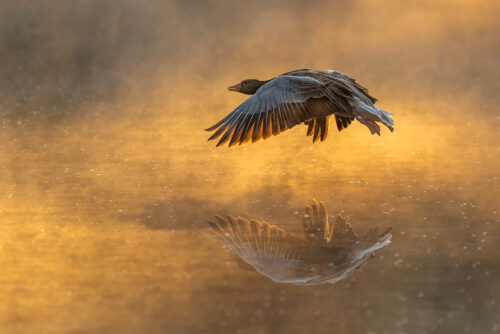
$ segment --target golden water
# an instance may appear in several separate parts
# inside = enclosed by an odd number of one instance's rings
[[[175,86],[167,72],[154,93],[119,93],[122,99],[75,106],[75,116],[53,120],[42,112],[14,115],[8,103],[2,106],[4,121],[0,137],[0,333],[273,333],[454,333],[459,332],[482,333],[500,331],[499,244],[499,123],[495,94],[488,90],[498,86],[497,49],[493,44],[496,19],[485,3],[447,2],[415,8],[413,14],[393,19],[397,27],[371,16],[373,12],[386,19],[401,12],[397,1],[386,7],[366,2],[356,4],[363,30],[358,30],[352,12],[338,35],[324,31],[332,22],[322,21],[308,28],[317,38],[283,33],[301,31],[290,18],[295,8],[273,11],[283,23],[264,40],[257,36],[242,36],[242,45],[232,45],[247,58],[240,59],[228,45],[219,46],[201,62],[190,54],[185,66],[177,69]],[[225,91],[225,87],[253,73],[239,62],[251,62],[262,79],[301,66],[301,60],[316,68],[331,67],[344,71],[327,59],[334,56],[380,99],[379,105],[395,114],[395,133],[384,129],[381,137],[372,136],[358,122],[339,134],[332,126],[326,142],[312,145],[302,125],[270,139],[234,148],[215,148],[204,130],[243,100],[243,96]],[[209,233],[205,222],[217,213],[265,220],[300,236],[302,208],[314,197],[326,202],[330,215],[341,211],[362,234],[371,226],[393,227],[393,243],[379,251],[367,265],[339,284],[305,287],[275,283],[255,272],[240,269],[232,254]],[[468,47],[476,46],[483,57],[477,74],[470,63],[470,50],[464,57],[454,40],[458,26],[469,30]],[[361,50],[373,50],[376,44],[394,51],[393,58],[406,57],[396,71],[374,52],[364,57]],[[226,55],[230,72],[209,78],[195,72]],[[309,49],[291,55],[289,42],[307,43]],[[267,44],[287,35],[280,50],[289,52],[287,56]],[[252,26],[253,31],[266,32],[270,23],[263,13],[262,24]],[[259,62],[255,47],[270,48],[272,53]],[[461,68],[467,68],[480,78],[472,83],[466,81]],[[439,46],[444,41],[457,47],[448,53]],[[366,42],[362,48],[351,41],[357,38]],[[43,96],[39,103],[54,111]],[[450,7],[461,15],[447,17]],[[336,39],[324,49],[329,35]],[[436,71],[435,78],[421,73]],[[319,9],[308,20],[313,23]]]

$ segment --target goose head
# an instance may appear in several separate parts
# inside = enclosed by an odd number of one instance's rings
[[[229,87],[228,88],[229,91],[234,91],[249,95],[252,95],[263,85],[268,81],[262,81],[255,79],[246,79],[242,81],[241,82]]]

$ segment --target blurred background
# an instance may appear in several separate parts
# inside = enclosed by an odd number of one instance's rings
[[[6,333],[500,333],[499,179],[500,2],[483,0],[399,1],[395,0],[317,1],[95,1],[0,1],[0,328]],[[299,68],[336,69],[355,78],[380,100],[377,105],[395,114],[395,132],[373,137],[359,122],[338,134],[332,122],[327,142],[312,145],[303,125],[267,140],[232,148],[215,148],[204,129],[219,120],[247,97],[225,89],[245,78],[266,79]],[[210,234],[205,222],[218,213],[265,220],[300,236],[302,209],[314,197],[326,202],[330,215],[342,212],[361,234],[373,226],[393,227],[393,243],[377,252],[373,261],[336,285],[304,286],[278,284],[254,272],[240,269],[231,253]]]

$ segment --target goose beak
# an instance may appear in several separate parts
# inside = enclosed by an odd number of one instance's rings
[[[232,86],[229,86],[228,89],[230,91],[234,91],[241,92],[241,83],[239,83]]]

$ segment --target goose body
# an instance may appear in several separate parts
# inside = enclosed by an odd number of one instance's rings
[[[353,120],[357,120],[368,127],[371,133],[380,135],[380,128],[377,122],[384,124],[392,131],[394,123],[389,112],[374,106],[376,99],[369,94],[367,89],[360,85],[353,79],[337,71],[328,70],[314,71],[307,69],[303,69],[282,74],[270,80],[264,81],[253,79],[247,79],[227,89],[250,95],[248,99],[216,124],[205,130],[214,132],[209,140],[220,138],[217,147],[229,142],[229,146],[244,144],[250,140],[254,142],[278,134],[299,124],[303,123],[308,126],[307,135],[313,137],[313,142],[325,140],[328,134],[329,118],[334,117],[339,131],[349,126]]]
[[[374,251],[390,243],[391,235],[390,228],[380,235],[377,228],[371,228],[364,237],[359,238],[348,222],[339,213],[332,227],[329,223],[327,210],[324,203],[313,200],[312,206],[306,206],[306,213],[303,218],[303,225],[305,240],[291,235],[276,226],[254,220],[248,220],[230,216],[226,219],[216,215],[216,221],[209,224],[219,239],[230,249],[244,261],[250,265],[258,272],[276,282],[309,285],[328,283],[334,283],[347,277],[354,269],[358,268],[372,257]]]

